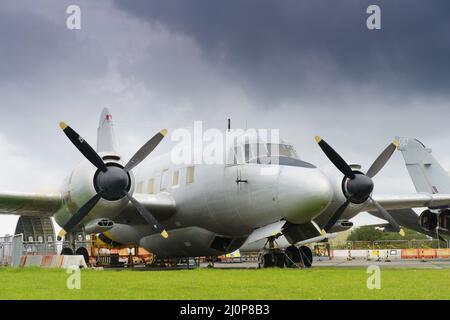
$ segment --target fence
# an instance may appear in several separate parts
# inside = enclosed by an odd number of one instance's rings
[[[0,237],[0,266],[17,266],[21,264],[21,256],[48,256],[61,254],[63,248],[67,247],[71,247],[69,242],[57,241],[37,241],[33,242],[27,241],[23,241],[23,237],[20,233],[20,235]],[[81,247],[88,248],[91,242],[87,241],[75,241],[75,251]]]
[[[367,252],[367,251],[392,250],[400,249],[403,250],[405,257],[410,254],[414,256],[420,255],[424,256],[428,249],[439,249],[450,248],[450,241],[426,240],[388,240],[366,241],[352,241],[332,242],[327,245],[327,253],[329,250],[340,251],[357,250]],[[22,235],[10,236],[0,237],[0,266],[8,265],[15,266],[20,265],[20,260],[22,256],[44,256],[61,254],[63,248],[68,247],[72,247],[69,242],[57,241],[46,241],[28,242],[23,241]],[[83,247],[89,249],[91,245],[90,238],[82,241],[74,241],[75,253],[78,248]],[[243,260],[247,260],[244,256]]]
[[[13,236],[3,236],[5,237],[0,237],[0,265],[9,265],[11,262],[12,250],[12,246]]]
[[[390,249],[429,249],[450,248],[450,244],[449,240],[435,240],[422,239],[420,240],[387,240],[365,241],[350,241],[330,242],[330,248],[334,250],[367,250]]]

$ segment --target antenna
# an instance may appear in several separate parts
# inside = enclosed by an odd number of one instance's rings
[[[228,118],[228,125],[227,129],[228,127],[228,132],[230,132],[231,128],[231,120],[232,119]]]

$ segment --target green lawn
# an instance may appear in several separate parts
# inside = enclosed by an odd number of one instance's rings
[[[69,275],[60,269],[44,269],[32,268],[22,269],[0,268],[0,299],[450,299],[450,270],[400,269],[381,269],[381,290],[368,290],[366,284],[368,276],[365,268],[315,268],[307,270],[283,269],[243,270],[211,270],[205,269],[174,271],[105,271],[83,270],[81,274],[81,290],[69,290],[66,286],[66,281]]]

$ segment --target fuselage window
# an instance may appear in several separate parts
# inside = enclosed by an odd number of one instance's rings
[[[142,193],[143,189],[143,182],[138,182],[136,188],[136,192],[138,193]]]
[[[164,170],[162,173],[161,180],[160,189],[161,191],[166,190],[167,190],[168,186],[168,170]]]
[[[177,170],[173,172],[172,181],[172,186],[178,186],[179,184],[179,172],[180,174],[179,170]]]
[[[153,194],[154,192],[154,179],[149,179],[148,181],[147,190],[148,194]]]
[[[187,167],[186,174],[186,184],[190,184],[194,182],[194,172],[195,174],[194,166],[189,166],[191,167]]]

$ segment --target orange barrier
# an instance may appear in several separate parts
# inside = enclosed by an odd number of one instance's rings
[[[450,249],[436,249],[436,257],[440,259],[445,259],[450,258]]]
[[[53,258],[53,256],[43,256],[42,258],[41,267],[51,267]]]
[[[80,255],[73,255],[69,256],[59,255],[32,255],[28,256],[22,256],[21,259],[20,267],[28,267],[35,266],[51,268],[66,268],[75,265],[80,266],[86,268],[87,266],[84,260],[84,257]]]
[[[401,252],[401,258],[404,259],[442,259],[450,258],[450,249],[402,249]]]
[[[419,249],[419,258],[426,259],[432,259],[436,258],[436,249]]]

